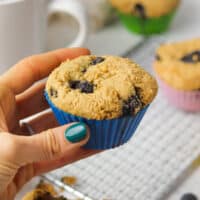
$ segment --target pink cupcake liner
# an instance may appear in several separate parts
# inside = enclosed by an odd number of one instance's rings
[[[163,93],[171,104],[172,104],[178,108],[182,109],[186,111],[193,112],[200,112],[200,90],[192,91],[185,91],[177,90],[169,86],[163,81],[159,79],[158,79],[160,87]]]

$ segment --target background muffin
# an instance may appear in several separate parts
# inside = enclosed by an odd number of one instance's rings
[[[178,6],[180,2],[180,0],[169,0],[165,1],[161,0],[123,0],[124,1],[118,0],[110,0],[111,4],[116,8],[122,21],[128,29],[134,32],[145,34],[159,33],[165,31],[168,27],[175,13],[175,11]]]
[[[157,86],[156,82],[151,76],[135,63],[127,59],[118,57],[108,56],[99,57],[93,56],[81,56],[81,57],[64,63],[49,76],[46,86],[46,96],[60,124],[63,124],[75,121],[85,122],[91,129],[91,137],[88,144],[86,145],[88,148],[103,149],[115,147],[126,142],[131,137],[149,105],[155,96],[157,91]]]
[[[194,39],[187,41],[174,43],[164,44],[159,47],[156,54],[156,60],[154,64],[154,68],[157,76],[160,80],[161,85],[164,90],[164,93],[170,101],[178,107],[182,108],[189,111],[200,111],[200,38]]]
[[[67,200],[66,198],[62,196],[60,197],[55,197],[51,195],[52,194],[44,190],[38,189],[36,189],[28,193],[24,196],[22,200]]]

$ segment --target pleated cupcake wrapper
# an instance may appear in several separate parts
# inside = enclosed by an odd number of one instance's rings
[[[143,19],[137,16],[132,15],[130,14],[126,14],[119,11],[117,11],[120,18],[123,24],[132,32],[133,32],[145,35],[149,35],[157,33],[161,33],[167,30],[176,12],[176,9],[175,9],[166,15],[158,17],[152,18]]]
[[[88,149],[93,149],[102,150],[114,148],[121,145],[125,143],[132,137],[136,130],[138,126],[149,106],[147,106],[138,113],[137,115],[124,117],[108,120],[92,120],[70,114],[59,109],[55,106],[48,96],[48,95],[45,91],[45,96],[58,121],[61,125],[74,122],[83,122],[89,126],[91,131],[90,138],[88,142],[84,147]]]
[[[158,79],[160,86],[161,90],[162,88],[163,93],[169,101],[172,104],[177,107],[182,109],[186,111],[193,112],[200,112],[200,90],[198,91],[183,91],[177,90],[173,88],[163,81],[158,78]]]

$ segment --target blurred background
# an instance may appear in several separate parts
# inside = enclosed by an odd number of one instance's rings
[[[200,16],[199,12],[200,0],[170,0],[166,3],[162,0],[142,0],[16,0],[0,0],[0,72],[2,73],[23,57],[59,48],[82,46],[91,49],[93,54],[102,55],[115,55],[132,58],[148,71],[154,75],[153,64],[155,60],[156,50],[161,44],[200,38]],[[115,150],[111,150],[101,154],[36,178],[26,185],[15,200],[21,200],[26,193],[34,188],[42,180],[52,185],[61,193],[70,199],[101,200],[131,200],[135,199],[146,200],[159,200],[200,199],[200,172],[199,168],[200,142],[200,92],[195,90],[195,98],[197,106],[195,112],[188,112],[173,105],[160,87],[159,94],[151,106],[135,135],[129,143]],[[76,181],[62,183],[63,176],[70,178]]]

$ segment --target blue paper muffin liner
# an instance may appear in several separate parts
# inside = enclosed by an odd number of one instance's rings
[[[127,142],[134,134],[139,124],[147,110],[149,106],[147,106],[144,108],[134,116],[130,116],[122,117],[114,119],[106,120],[94,120],[88,119],[70,114],[70,113],[65,112],[56,107],[50,99],[47,93],[48,92],[45,92],[45,96],[53,112],[60,125],[63,125],[68,123],[77,122],[82,122],[86,124],[90,129],[91,135],[90,133],[90,138],[88,142],[84,147],[84,148],[91,149],[102,150],[114,148],[123,144]]]

